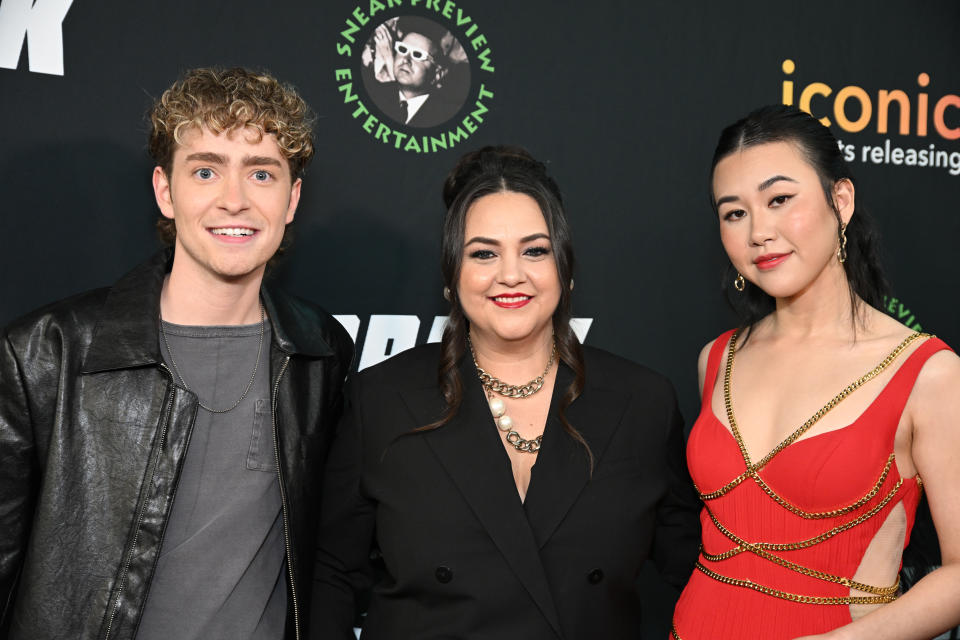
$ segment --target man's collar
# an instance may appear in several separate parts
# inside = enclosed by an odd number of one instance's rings
[[[93,338],[81,372],[88,373],[159,364],[162,360],[159,346],[160,296],[164,279],[172,264],[173,248],[168,248],[160,252],[122,277],[110,290],[99,315]],[[313,307],[280,293],[272,294],[262,287],[261,295],[265,309],[272,325],[273,340],[279,349],[287,353],[316,357],[332,355],[333,351],[321,335],[319,324],[322,320],[314,311]]]

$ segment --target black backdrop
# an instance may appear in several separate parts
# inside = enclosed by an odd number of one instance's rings
[[[889,313],[959,345],[956,243],[960,236],[956,204],[960,174],[960,4],[953,2],[814,2],[786,5],[750,0],[730,9],[728,3],[385,0],[264,3],[245,0],[145,3],[0,0],[0,272],[0,325],[39,305],[84,289],[109,284],[157,246],[144,113],[153,99],[186,68],[216,64],[264,68],[296,86],[318,114],[317,157],[308,172],[296,221],[295,247],[273,276],[284,286],[346,317],[365,362],[373,362],[405,345],[427,341],[436,316],[444,314],[439,267],[440,185],[461,152],[484,144],[506,142],[524,145],[549,164],[565,195],[578,258],[574,315],[593,320],[585,340],[663,371],[675,382],[688,423],[697,415],[695,360],[701,346],[734,323],[721,295],[723,256],[706,194],[707,166],[719,129],[757,105],[782,101],[791,84],[794,102],[807,90],[813,114],[830,118],[834,132],[848,148],[858,183],[858,203],[867,203],[879,221],[896,298],[889,301]],[[376,24],[394,15],[423,15],[449,28],[468,52],[472,83],[467,103],[453,120],[430,131],[394,126],[371,105],[360,80],[361,46]],[[444,139],[450,148],[419,152],[378,140],[365,114],[353,118],[359,103],[394,130]],[[660,633],[669,608],[649,577],[650,625]],[[897,152],[870,155],[889,141],[891,148],[932,151],[934,162],[896,163]],[[901,129],[900,103],[893,103],[882,118],[883,94],[901,90],[910,121]],[[459,142],[445,135],[464,126]]]

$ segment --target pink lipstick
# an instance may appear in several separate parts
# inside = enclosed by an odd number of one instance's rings
[[[790,253],[771,253],[769,254],[765,254],[755,259],[754,262],[758,269],[763,270],[769,270],[774,268],[784,262],[790,255]]]

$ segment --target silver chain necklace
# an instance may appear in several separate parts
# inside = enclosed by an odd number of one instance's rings
[[[199,399],[199,394],[197,394],[199,406],[206,411],[219,414],[226,413],[236,408],[244,399],[248,394],[254,382],[259,365],[262,349],[265,330],[265,313],[262,304],[260,304],[260,327],[259,342],[256,361],[249,381],[245,389],[239,399],[230,407],[226,409],[214,409],[203,404]],[[180,372],[176,363],[166,334],[163,325],[163,320],[161,316],[160,321],[160,331],[170,359],[170,362],[176,375],[184,389],[191,391]]]
[[[468,334],[467,341],[478,376],[487,395],[489,407],[499,430],[506,433],[505,440],[518,451],[529,453],[537,453],[541,447],[543,434],[528,440],[523,438],[514,428],[513,420],[506,413],[506,406],[502,399],[495,397],[494,392],[506,397],[520,399],[528,397],[536,393],[543,387],[546,376],[556,360],[557,348],[554,339],[550,358],[542,374],[524,385],[511,385],[493,376],[479,366],[471,340]]]

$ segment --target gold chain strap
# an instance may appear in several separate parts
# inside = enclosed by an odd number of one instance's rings
[[[708,576],[722,583],[751,589],[761,593],[793,602],[809,604],[840,605],[863,604],[881,604],[891,602],[896,599],[897,595],[873,596],[842,596],[838,597],[820,596],[813,596],[790,593],[753,582],[753,580],[733,578],[719,574],[709,569],[697,561],[696,568]]]
[[[777,551],[786,551],[797,550],[811,547],[865,522],[881,511],[893,498],[897,493],[902,485],[904,479],[900,478],[896,484],[882,500],[869,511],[848,522],[834,527],[812,538],[793,543],[771,543],[767,542],[749,543],[759,548]],[[739,544],[741,540],[721,523],[709,507],[705,506],[704,508],[719,531],[732,541]]]
[[[908,346],[918,338],[927,334],[913,333],[908,336],[874,368],[846,387],[819,410],[756,464],[752,463],[734,417],[730,388],[736,344],[741,331],[737,330],[731,338],[728,350],[723,389],[726,413],[731,429],[742,455],[748,471],[756,471],[763,467],[777,454],[795,441],[838,404],[858,388],[884,371],[899,355]]]
[[[879,492],[889,473],[896,456],[891,453],[879,478],[868,493],[855,502],[844,507],[824,512],[807,512],[786,501],[768,486],[757,473],[750,474],[764,492],[772,499],[783,507],[795,514],[805,519],[825,519],[843,515],[860,507],[874,498]]]
[[[846,577],[803,566],[766,551],[745,541],[741,541],[735,549],[718,555],[710,554],[703,549],[702,544],[700,550],[702,556],[708,560],[715,562],[721,561],[747,551],[787,569],[806,576],[841,585],[861,591],[878,595],[888,595],[895,594],[899,587],[899,577],[894,585],[887,587],[878,587],[858,582]]]

